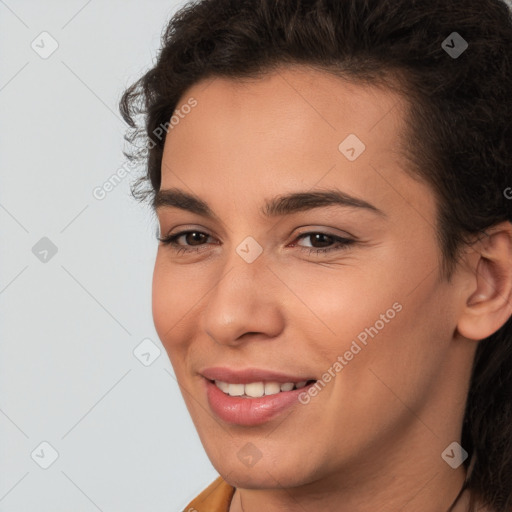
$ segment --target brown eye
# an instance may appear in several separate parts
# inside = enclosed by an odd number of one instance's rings
[[[346,249],[356,242],[352,239],[344,238],[326,233],[320,232],[308,232],[300,235],[296,240],[310,239],[312,245],[308,246],[299,245],[302,250],[306,250],[310,253],[326,253],[332,251],[337,251]]]
[[[170,246],[175,251],[179,253],[184,252],[195,252],[199,251],[199,247],[203,246],[210,236],[211,235],[198,231],[191,230],[187,231],[183,231],[172,235],[168,235],[164,237],[156,237],[164,245]],[[180,238],[183,243],[177,243]],[[196,247],[192,249],[188,249],[187,247]]]
[[[324,233],[316,233],[314,234],[309,234],[308,233],[307,238],[309,238],[312,243],[313,247],[318,248],[318,247],[322,248],[332,244],[335,238],[331,236]],[[320,244],[318,245],[315,244]]]
[[[195,231],[191,231],[182,235],[182,236],[187,243],[187,244],[192,245],[197,245],[205,241],[208,237],[209,236],[204,233]]]

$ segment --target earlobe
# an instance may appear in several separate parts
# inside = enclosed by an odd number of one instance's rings
[[[476,262],[473,266],[472,279],[472,291],[468,297],[457,327],[458,332],[463,336],[469,339],[478,340],[484,339],[496,332],[508,319],[512,314],[512,224],[508,221],[502,223],[487,231],[487,236],[476,244],[474,248],[478,255]]]

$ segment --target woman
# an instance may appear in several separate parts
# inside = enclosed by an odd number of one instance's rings
[[[499,0],[204,0],[186,5],[169,21],[156,65],[126,91],[119,107],[132,130],[126,137],[135,144],[141,139],[146,147],[129,155],[147,164],[147,171],[133,187],[139,200],[150,199],[161,229],[152,285],[154,324],[170,359],[188,409],[207,454],[220,476],[184,509],[202,512],[317,511],[499,512],[512,510],[512,22],[507,5]],[[134,122],[138,113],[145,114],[143,127]]]

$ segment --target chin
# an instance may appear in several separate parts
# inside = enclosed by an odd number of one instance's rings
[[[267,451],[267,455],[262,454],[261,459],[244,462],[243,448],[239,450],[235,447],[228,458],[225,450],[220,449],[216,454],[206,451],[212,464],[220,475],[232,486],[250,489],[283,487],[288,488],[296,487],[316,480],[315,476],[317,472],[311,467],[305,467],[304,458],[298,455],[290,459],[289,450],[283,448],[279,453]],[[242,455],[238,456],[241,451]]]
[[[289,471],[279,470],[275,468],[262,467],[256,470],[256,467],[243,469],[239,467],[235,469],[227,469],[226,472],[220,470],[224,468],[216,468],[219,473],[231,486],[247,489],[259,489],[290,488],[297,487],[305,483],[302,479],[293,474],[290,474]]]

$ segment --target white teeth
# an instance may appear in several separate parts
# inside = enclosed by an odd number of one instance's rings
[[[264,395],[265,391],[264,383],[262,382],[258,382],[254,383],[250,383],[245,385],[245,394],[251,397],[260,397]]]
[[[266,384],[265,382],[265,387],[264,391],[265,395],[271,395],[279,393],[281,391],[280,386],[280,384],[276,382],[267,382]]]
[[[229,384],[225,382],[223,382],[216,380],[215,383],[224,393],[228,393],[229,388]]]
[[[228,389],[228,394],[231,396],[240,396],[244,394],[244,388],[245,388],[244,384],[234,384],[230,383]]]
[[[215,385],[225,393],[231,396],[245,396],[253,398],[276,394],[280,392],[284,392],[302,388],[306,385],[307,381],[303,381],[296,383],[260,382],[256,382],[245,384],[233,384],[215,380]]]

